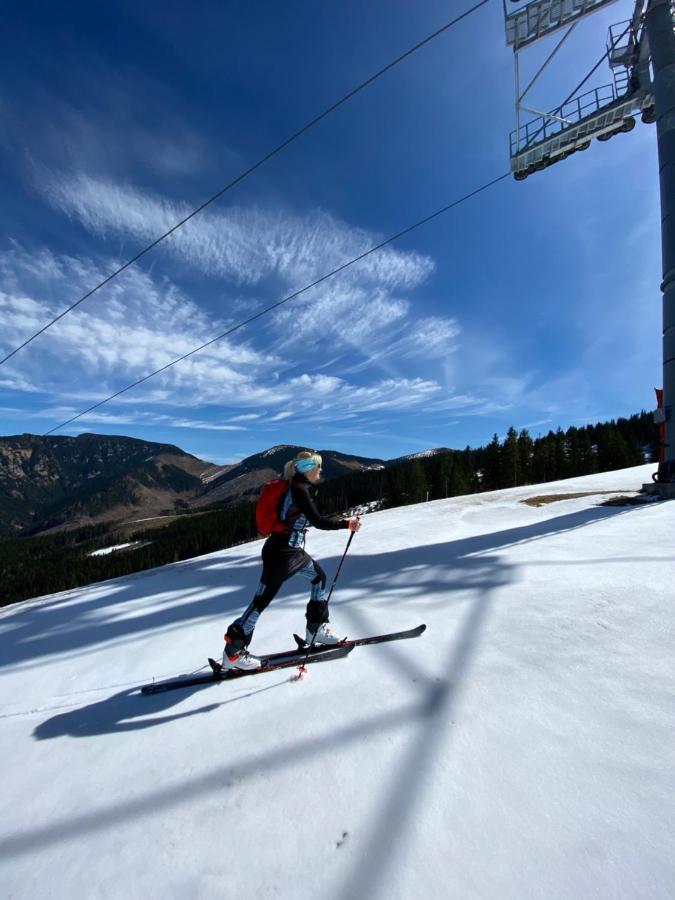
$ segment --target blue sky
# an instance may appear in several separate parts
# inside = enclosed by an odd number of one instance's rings
[[[518,183],[510,178],[281,308],[60,431],[127,435],[173,443],[205,459],[226,463],[282,442],[386,458],[437,446],[478,446],[513,425],[533,433],[626,415],[654,405],[653,387],[661,384],[660,224],[655,126],[636,128]],[[243,2],[40,4],[29,1],[5,9],[0,45],[0,351],[11,350],[171,225],[374,71],[473,3],[464,2]],[[513,54],[505,45],[501,2],[494,0],[377,81],[252,175],[0,368],[0,434],[41,433],[324,274],[388,236],[508,170],[508,136],[514,125]],[[538,108],[553,108],[581,80],[605,49],[607,27],[631,14],[633,0],[621,0],[579,24],[529,99]],[[535,72],[552,43],[522,53],[523,80]],[[588,87],[611,82],[604,65]]]

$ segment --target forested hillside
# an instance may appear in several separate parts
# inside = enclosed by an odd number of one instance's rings
[[[319,486],[318,503],[325,514],[342,514],[369,503],[387,508],[476,492],[538,483],[634,466],[656,459],[656,435],[651,414],[643,413],[625,419],[557,432],[533,439],[527,432],[510,429],[503,442],[496,435],[488,446],[472,449],[443,451],[337,477]],[[0,578],[2,605],[186,559],[257,538],[253,503],[249,502],[201,513],[186,514],[159,528],[128,526],[121,528],[103,524],[51,535],[22,538],[0,542]],[[101,556],[89,556],[95,549],[127,542],[133,546]]]
[[[322,507],[333,513],[357,505],[381,500],[383,508],[471,493],[539,483],[633,466],[656,459],[656,432],[651,414],[643,412],[630,418],[579,428],[561,429],[533,439],[526,430],[511,428],[503,442],[496,435],[487,447],[443,452],[395,463],[382,470],[358,472],[322,485]]]

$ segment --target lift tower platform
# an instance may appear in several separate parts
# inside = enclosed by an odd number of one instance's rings
[[[510,168],[517,180],[523,180],[530,175],[566,158],[572,153],[589,148],[592,139],[607,140],[617,134],[629,131],[635,126],[635,115],[642,114],[644,121],[653,121],[654,101],[649,71],[648,47],[644,35],[643,0],[638,0],[632,18],[610,28],[605,55],[613,74],[612,82],[579,94],[574,93],[551,111],[534,110],[522,102],[581,19],[617,0],[515,0],[516,10],[509,12],[504,1],[506,44],[513,47],[516,91],[516,127],[510,138]],[[520,76],[520,54],[524,48],[564,28],[565,33],[526,88],[521,91]],[[524,113],[531,117],[523,124],[522,119]]]

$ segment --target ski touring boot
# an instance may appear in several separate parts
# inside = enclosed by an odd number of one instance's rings
[[[261,668],[262,662],[260,658],[249,653],[246,647],[237,646],[237,642],[225,635],[225,646],[222,658],[222,667],[224,670],[237,669],[248,671]]]
[[[336,636],[326,622],[319,625],[308,623],[306,630],[305,640],[307,644],[322,645],[334,645],[342,643],[344,639]]]

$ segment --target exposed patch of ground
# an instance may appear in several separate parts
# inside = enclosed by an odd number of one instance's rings
[[[660,498],[648,495],[640,495],[628,496],[623,495],[611,498],[604,501],[598,505],[607,506],[630,506],[641,505],[653,502]]]
[[[551,503],[563,500],[578,499],[586,496],[601,495],[612,493],[620,494],[622,492],[614,491],[591,491],[585,492],[545,495],[539,495],[521,500],[520,502],[533,507],[539,507]],[[621,496],[604,501],[601,505],[636,505],[645,501],[643,497],[639,496]]]

